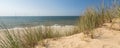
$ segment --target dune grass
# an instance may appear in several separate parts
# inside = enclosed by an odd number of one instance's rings
[[[4,26],[0,26],[4,29],[2,31],[0,30],[1,31],[0,34],[2,33],[2,35],[0,37],[0,48],[35,48],[35,46],[37,46],[39,41],[41,41],[45,39],[52,38],[58,38],[63,36],[70,35],[68,31],[65,35],[59,34],[61,33],[56,31],[55,33],[50,26],[39,27],[33,28],[35,27],[27,27],[20,29],[9,29],[5,26],[7,25],[2,25]],[[3,35],[5,36],[2,36]]]
[[[42,40],[42,31],[40,27],[38,31],[38,29],[30,28],[32,27],[28,28],[23,29],[26,31],[23,33],[23,37],[22,40],[24,48],[35,48],[33,47],[38,44],[36,43],[41,40]]]
[[[91,38],[94,38],[94,34],[93,36],[94,33],[90,30],[93,30],[95,28],[100,27],[105,23],[112,22],[112,19],[116,17],[113,15],[113,12],[115,12],[115,10],[112,10],[115,8],[106,7],[102,6],[102,7],[98,9],[94,8],[87,8],[83,15],[84,16],[81,16],[79,21],[78,22],[79,31],[84,33],[85,34],[89,36],[91,36]]]
[[[2,26],[0,27],[5,29],[1,31],[3,31],[4,32],[0,32],[2,36],[1,38],[0,36],[0,48],[23,48],[21,41],[21,39],[19,38],[22,38],[18,35],[16,33],[20,33],[18,32],[15,33],[14,31],[15,30],[10,30],[5,27],[6,26]]]
[[[40,28],[36,28],[28,27],[30,28],[25,28],[22,30],[11,30],[6,28],[3,32],[2,32],[5,36],[0,39],[0,48],[35,48],[35,47],[39,41],[40,41],[47,38],[52,38],[61,37],[59,33],[55,32],[57,33],[53,33],[51,29],[51,28],[48,27],[44,28],[44,31],[43,28],[39,27]],[[23,33],[20,33],[21,32]]]
[[[99,24],[103,23],[101,22],[96,22],[100,20],[96,18],[98,18],[98,15],[96,11],[92,8],[90,9],[89,7],[85,12],[83,16],[80,17],[80,21],[78,23],[79,31],[84,33],[85,34],[89,35],[90,33],[92,36],[92,32],[89,31],[96,27],[100,25]]]

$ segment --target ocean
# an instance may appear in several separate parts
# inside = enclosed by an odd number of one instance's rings
[[[62,25],[60,26],[69,25],[75,25],[76,24],[78,19],[79,19],[79,16],[0,16],[0,25],[3,26],[4,26],[8,28],[21,27],[26,27],[35,26],[42,25],[46,26],[57,25]]]

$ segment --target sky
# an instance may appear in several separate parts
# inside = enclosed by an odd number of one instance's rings
[[[102,1],[103,0],[0,0],[0,16],[80,16],[81,13],[84,12],[87,7],[96,6],[94,7],[100,6],[100,5]],[[111,0],[105,0],[105,5],[109,5],[111,2]]]

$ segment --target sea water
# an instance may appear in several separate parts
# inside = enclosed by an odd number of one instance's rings
[[[0,16],[0,26],[3,26],[8,28],[21,27],[25,27],[34,26],[43,25],[47,26],[50,25],[48,26],[55,25],[62,25],[60,26],[65,25],[75,25],[76,24],[78,19],[79,19],[79,16]]]

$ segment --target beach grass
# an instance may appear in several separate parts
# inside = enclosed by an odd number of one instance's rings
[[[0,48],[35,48],[36,45],[38,45],[38,42],[44,40],[44,39],[53,38],[59,38],[59,37],[71,35],[72,33],[67,32],[65,35],[64,33],[64,35],[57,31],[52,31],[54,30],[50,27],[52,26],[48,26],[40,27],[42,26],[38,27],[27,27],[19,29],[9,29],[5,26],[7,25],[4,25],[2,26],[3,30],[1,29],[2,30],[1,33],[5,36],[0,36]]]
[[[40,28],[34,28],[30,27],[28,28],[24,28],[24,29],[20,31],[21,30],[10,30],[6,28],[3,32],[4,36],[5,35],[2,39],[1,37],[0,44],[1,42],[0,47],[1,48],[35,48],[35,44],[36,46],[38,42],[44,39],[50,38],[54,38],[61,37],[59,33],[55,32],[57,33],[53,33],[51,29],[51,28],[48,27],[44,28],[44,31],[43,28],[39,27]],[[20,33],[21,31],[22,33],[23,34]]]
[[[113,15],[113,12],[115,12],[114,8],[107,7],[101,6],[102,7],[95,9],[97,8],[90,7],[92,8],[87,8],[83,15],[81,16],[78,22],[79,31],[84,33],[85,34],[92,37],[91,38],[95,37],[94,36],[92,31],[90,30],[94,30],[92,29],[97,28],[103,26],[104,23],[108,23],[112,22],[112,19],[116,17]]]
[[[21,41],[20,37],[21,39],[20,35],[17,35],[20,33],[18,32],[13,31],[15,30],[10,30],[5,27],[6,26],[0,26],[5,29],[1,31],[4,31],[0,33],[4,33],[0,35],[3,35],[3,37],[0,37],[0,48],[23,48]],[[18,34],[16,34],[17,32]]]

